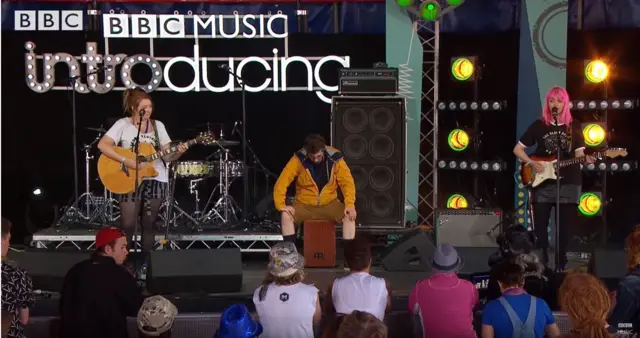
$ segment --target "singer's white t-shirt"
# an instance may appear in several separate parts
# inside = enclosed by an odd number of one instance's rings
[[[121,118],[107,131],[106,135],[113,139],[116,145],[133,150],[134,145],[133,142],[138,134],[137,126],[133,124],[131,118]],[[150,144],[154,146],[158,143],[151,122],[149,121],[147,126],[143,121],[140,136],[140,142]],[[153,166],[159,174],[155,177],[147,178],[144,179],[155,180],[161,182],[168,182],[168,178],[167,169],[161,159],[153,161]],[[170,143],[171,141],[163,123],[156,120],[157,133],[159,138],[159,143],[161,147]],[[149,132],[144,131],[149,130]]]

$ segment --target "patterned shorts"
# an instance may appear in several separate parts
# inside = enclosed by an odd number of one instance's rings
[[[143,180],[138,191],[143,200],[148,200],[157,199],[164,200],[167,192],[168,183],[164,182],[160,182],[155,180]],[[121,202],[129,202],[136,201],[135,196],[135,191],[126,194],[120,195],[116,195],[116,199]]]

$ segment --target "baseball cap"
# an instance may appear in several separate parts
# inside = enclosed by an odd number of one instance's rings
[[[121,237],[124,237],[125,235],[119,228],[111,227],[106,227],[99,230],[96,235],[95,244],[95,248],[98,249]]]

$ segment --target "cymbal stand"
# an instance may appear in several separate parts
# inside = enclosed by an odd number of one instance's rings
[[[76,199],[74,203],[65,210],[63,214],[65,219],[69,219],[73,222],[84,222],[89,221],[90,224],[96,217],[92,212],[98,211],[92,209],[92,205],[97,207],[98,204],[90,189],[90,161],[94,158],[91,154],[91,148],[102,138],[102,132],[99,132],[95,139],[91,143],[83,145],[83,150],[85,154],[85,192]]]
[[[237,223],[237,213],[242,211],[241,210],[233,198],[229,193],[230,180],[229,179],[229,149],[223,147],[223,146],[216,142],[217,145],[221,148],[224,153],[224,156],[220,158],[219,162],[220,172],[219,176],[220,182],[218,186],[220,187],[220,197],[209,211],[209,212],[202,217],[202,222],[210,220],[212,216],[221,219],[224,224],[232,223],[231,215]]]
[[[177,221],[180,216],[184,216],[194,223],[194,227],[200,227],[200,222],[195,218],[181,208],[177,202],[174,197],[175,189],[175,185],[177,178],[177,174],[174,168],[173,164],[169,163],[168,168],[170,174],[169,177],[169,189],[167,198],[164,204],[165,208],[164,221],[164,225],[168,230],[172,222],[174,227],[177,226]],[[176,211],[174,216],[174,207]]]

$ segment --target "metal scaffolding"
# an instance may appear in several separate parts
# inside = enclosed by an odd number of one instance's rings
[[[416,25],[423,49],[422,85],[421,106],[420,131],[419,180],[418,195],[418,218],[419,224],[431,225],[435,226],[435,211],[438,201],[438,174],[436,165],[438,154],[438,111],[436,107],[439,89],[438,82],[439,53],[440,43],[440,22],[430,22],[418,20]]]

